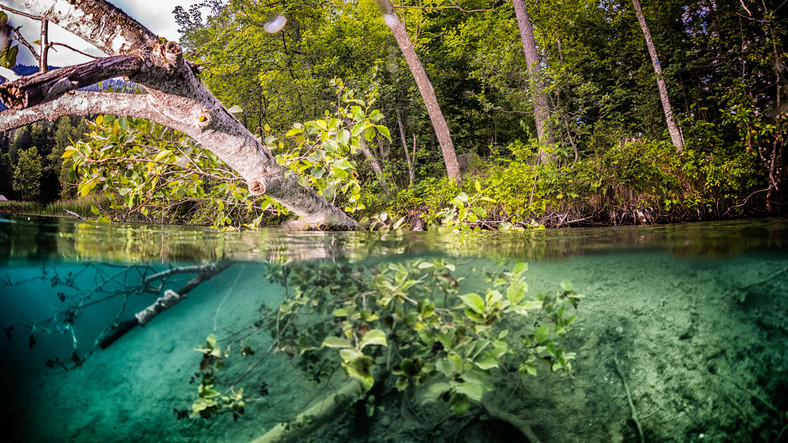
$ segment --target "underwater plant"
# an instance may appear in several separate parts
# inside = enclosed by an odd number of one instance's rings
[[[391,388],[383,394],[414,390],[422,403],[445,402],[457,416],[465,415],[473,405],[481,405],[483,396],[496,389],[495,376],[502,374],[536,375],[539,364],[546,364],[551,371],[569,372],[575,354],[565,350],[560,343],[575,320],[574,310],[581,296],[566,282],[552,295],[530,293],[525,278],[527,264],[518,263],[508,270],[470,269],[471,275],[483,275],[484,279],[465,279],[457,275],[457,266],[443,259],[416,259],[375,265],[327,262],[308,262],[268,265],[266,278],[284,287],[285,297],[276,309],[262,307],[261,317],[253,326],[254,330],[268,331],[273,339],[272,351],[289,355],[308,377],[318,382],[328,378],[341,369],[350,380],[347,388],[340,389],[341,396],[358,400],[373,395],[372,388],[382,384]],[[207,406],[204,393],[218,381],[217,372],[228,358],[235,357],[228,350],[239,341],[233,337],[223,353],[214,336],[210,336],[205,346],[196,349],[204,354],[202,378],[191,416],[212,416],[223,408],[238,413],[240,377],[224,395],[211,390],[211,398],[218,401]],[[296,429],[301,435],[323,422],[310,407],[310,412],[272,430],[279,439]],[[249,334],[244,334],[243,349],[251,350]],[[338,393],[318,404],[339,402]],[[367,403],[367,411],[374,413],[374,400]],[[332,408],[323,408],[319,414],[336,413]]]

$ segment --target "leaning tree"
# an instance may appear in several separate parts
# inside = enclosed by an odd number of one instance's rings
[[[250,194],[267,194],[300,217],[299,227],[318,226],[333,229],[355,229],[358,223],[329,203],[313,189],[300,185],[297,177],[284,166],[279,164],[269,150],[229,112],[198,78],[199,67],[185,60],[179,43],[158,37],[118,8],[103,0],[23,0],[26,9],[41,19],[53,22],[105,52],[109,56],[89,62],[13,79],[0,86],[0,98],[9,109],[0,114],[0,132],[44,119],[53,120],[65,115],[87,115],[106,114],[143,118],[182,132],[213,152],[246,180]],[[78,89],[115,77],[122,77],[145,86],[148,94],[130,94],[82,91]]]

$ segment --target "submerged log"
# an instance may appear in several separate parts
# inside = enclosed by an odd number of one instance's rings
[[[122,322],[116,325],[104,337],[99,340],[99,348],[105,349],[138,325],[144,326],[154,318],[183,300],[189,292],[205,281],[220,273],[232,265],[232,262],[220,262],[196,267],[176,268],[156,274],[150,277],[160,278],[175,274],[196,272],[197,274],[178,291],[168,290],[150,306],[136,314],[134,318]],[[153,278],[147,278],[144,283],[148,285]]]
[[[343,408],[359,399],[364,393],[361,383],[355,380],[351,380],[335,392],[316,403],[292,419],[284,423],[279,423],[265,434],[250,443],[266,443],[293,442],[301,440],[341,412]]]

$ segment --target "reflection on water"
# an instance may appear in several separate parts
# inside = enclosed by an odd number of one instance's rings
[[[725,257],[760,249],[781,252],[788,250],[788,219],[780,218],[668,225],[511,232],[451,233],[423,232],[297,232],[269,229],[259,231],[225,232],[204,228],[130,224],[105,224],[87,221],[11,215],[0,224],[0,262],[9,264],[26,260],[53,260],[76,261],[93,260],[119,262],[198,262],[228,259],[258,261],[358,258],[407,254],[443,254],[455,256],[491,256],[532,260],[566,257],[612,251],[653,249],[666,250],[683,257]]]
[[[332,372],[340,361],[313,360],[308,355],[266,352],[287,327],[270,321],[282,302],[298,295],[293,284],[266,278],[270,263],[291,263],[284,268],[297,273],[302,260],[317,260],[345,270],[314,284],[322,288],[346,290],[373,267],[415,258],[443,259],[453,264],[460,293],[484,291],[484,270],[512,269],[500,258],[529,261],[527,276],[530,293],[553,294],[566,279],[584,296],[564,346],[577,355],[571,377],[562,377],[541,366],[538,375],[521,379],[514,361],[500,366],[492,380],[496,388],[461,416],[454,415],[446,401],[424,402],[424,389],[411,387],[399,393],[395,378],[376,386],[366,398],[338,409],[312,437],[312,441],[523,441],[526,434],[541,441],[639,441],[638,424],[646,441],[778,441],[788,433],[788,357],[784,354],[788,340],[788,255],[786,251],[786,218],[695,224],[466,235],[425,233],[354,233],[230,232],[145,225],[113,225],[15,216],[0,224],[0,324],[7,338],[0,338],[0,377],[7,381],[5,400],[0,408],[0,425],[10,441],[251,441],[344,386],[346,375]],[[201,353],[193,351],[213,332],[222,347],[232,343],[226,374],[238,374],[254,366],[244,383],[245,414],[178,420],[178,411],[190,410],[198,390]],[[164,297],[169,289],[188,296],[143,326],[132,327],[103,351],[99,342]],[[337,328],[330,311],[313,326],[299,324],[298,329]],[[233,266],[207,273],[205,265],[221,261]],[[243,345],[255,352],[241,357]]]

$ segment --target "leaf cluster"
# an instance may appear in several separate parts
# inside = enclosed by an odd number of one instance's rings
[[[536,373],[537,361],[547,361],[552,371],[569,370],[574,354],[567,352],[558,344],[576,317],[569,313],[581,297],[566,283],[557,295],[529,294],[524,275],[528,266],[520,262],[510,271],[486,273],[486,283],[480,292],[461,292],[462,278],[456,276],[456,265],[440,260],[417,260],[387,263],[372,267],[315,263],[271,267],[268,276],[288,288],[287,296],[268,326],[279,341],[280,350],[290,355],[326,354],[329,350],[339,357],[339,364],[350,378],[357,380],[367,392],[378,381],[392,380],[397,390],[429,385],[424,394],[425,401],[446,399],[456,414],[463,414],[473,402],[479,402],[485,392],[494,391],[493,372],[502,367],[515,368],[524,376]]]

